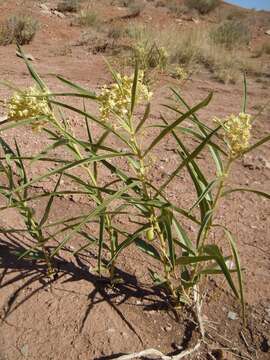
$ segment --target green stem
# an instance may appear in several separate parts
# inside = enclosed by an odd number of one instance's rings
[[[72,151],[75,155],[78,160],[82,159],[83,158],[77,144],[74,144],[74,139],[72,135],[67,130],[63,128],[59,122],[55,118],[54,120],[54,124],[59,131],[65,136],[69,138],[72,142]],[[105,227],[107,232],[109,236],[110,250],[111,254],[111,258],[113,258],[115,253],[115,248],[113,238],[113,230],[111,221],[111,217],[107,214],[105,216]],[[90,179],[90,180],[95,187],[98,188],[97,175],[97,168],[95,168],[94,173],[94,175],[88,166],[84,165],[83,164],[83,168],[87,173]],[[114,262],[112,262],[109,270],[111,280],[114,276]],[[99,200],[100,204],[103,202],[103,198],[102,194],[100,190],[97,190],[97,199]]]
[[[159,225],[158,219],[156,215],[154,207],[150,206],[149,211],[149,215],[148,220],[153,226],[155,232],[159,240],[162,259],[164,275],[167,285],[172,296],[174,299],[176,296],[175,291],[172,284],[170,277],[170,273],[169,266],[170,262],[167,255],[167,248],[165,239],[162,231]],[[130,116],[129,124],[131,131],[130,133],[131,147],[135,149],[134,154],[138,159],[140,166],[137,174],[141,182],[144,196],[146,200],[151,200],[151,196],[149,194],[147,186],[147,181],[145,173],[145,168],[144,157],[140,147],[137,141],[135,132],[133,128],[133,122]]]
[[[216,193],[215,198],[213,202],[211,219],[210,220],[205,230],[204,235],[200,244],[198,244],[199,246],[199,256],[202,254],[204,245],[209,236],[210,232],[212,228],[214,217],[217,211],[220,198],[228,176],[230,171],[231,166],[233,162],[233,158],[230,157],[225,167],[224,172],[223,174]],[[193,282],[198,271],[199,264],[196,264],[195,268],[193,272],[192,280]]]

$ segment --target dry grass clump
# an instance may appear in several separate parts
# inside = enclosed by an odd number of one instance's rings
[[[145,70],[156,68],[164,70],[171,67],[169,65],[178,66],[185,69],[190,73],[196,71],[202,66],[209,70],[217,80],[226,83],[235,83],[238,79],[242,71],[250,68],[250,64],[243,60],[247,56],[243,56],[243,52],[238,48],[228,49],[227,47],[212,40],[211,34],[213,33],[212,27],[208,28],[200,29],[194,27],[182,29],[176,26],[172,26],[163,30],[158,32],[154,29],[143,25],[134,23],[126,28],[126,34],[133,42],[131,46],[133,55],[140,64],[141,68]]]
[[[125,36],[126,32],[126,28],[121,24],[111,24],[107,29],[107,36],[112,39],[117,40]]]
[[[229,9],[226,14],[226,19],[229,20],[237,20],[246,18],[248,14],[247,13],[247,12],[242,9],[237,9],[238,8],[234,9]]]
[[[220,3],[220,0],[185,0],[185,2],[186,6],[190,9],[195,9],[201,13],[202,14],[206,14],[210,12],[216,8]]]
[[[135,3],[137,1],[135,0],[114,0],[110,3],[113,5],[119,6],[122,7],[128,7]]]
[[[262,46],[262,50],[264,54],[270,55],[270,41],[265,41],[267,42],[264,42]]]
[[[226,20],[210,32],[210,37],[216,44],[220,44],[228,48],[232,48],[236,46],[247,45],[250,40],[250,32],[247,26],[243,22],[236,20]]]
[[[270,55],[270,41],[265,41],[262,45],[255,50],[253,57],[257,58],[263,56],[264,54],[269,55]]]
[[[78,42],[79,47],[80,46],[85,46],[89,52],[93,53],[94,54],[103,53],[110,49],[112,50],[112,42],[107,39],[104,35],[98,31],[94,30],[83,32]]]
[[[166,7],[166,1],[164,0],[159,0],[155,3],[155,7]]]
[[[244,70],[252,74],[257,74],[255,70],[252,62],[247,55],[247,51],[240,45],[246,44],[250,35],[246,25],[239,25],[238,21],[227,21],[225,22],[232,24],[232,28],[226,26],[227,34],[223,29],[223,23],[217,27],[212,25],[198,28],[196,27],[179,27],[175,25],[158,30],[152,27],[135,22],[131,23],[125,28],[113,30],[110,37],[116,39],[127,36],[133,57],[137,60],[144,71],[153,69],[155,68],[168,71],[178,65],[186,69],[188,73],[193,73],[203,67],[210,71],[216,80],[226,83],[236,83]],[[130,58],[130,51],[128,55]]]
[[[31,42],[35,35],[38,28],[38,21],[34,19],[30,16],[24,15],[15,15],[8,18],[4,24],[0,25],[0,45],[7,45],[13,43],[17,43],[21,45],[28,44]]]
[[[187,6],[185,4],[181,4],[176,0],[170,0],[172,1],[168,2],[167,6],[172,13],[178,16],[183,15],[189,13],[191,9]]]
[[[86,10],[81,10],[81,12],[80,12],[77,20],[79,25],[83,26],[94,27],[98,27],[100,24],[100,20],[98,15],[94,10],[88,9]]]
[[[206,43],[206,33],[193,28],[191,29],[186,29],[179,32],[179,29],[171,29],[171,37],[169,32],[165,33],[161,36],[161,40],[163,43],[167,43],[170,61],[172,63],[183,64],[187,66],[192,66],[200,60],[201,54],[201,48],[202,42]]]
[[[130,24],[126,29],[126,36],[133,40],[133,42],[131,46],[133,58],[140,64],[140,68],[145,71],[151,68],[158,68],[162,70],[166,69],[168,63],[169,55],[165,47],[161,43],[158,39],[155,33],[154,29],[141,24]]]
[[[194,28],[188,28],[180,30],[176,27],[165,29],[155,38],[155,40],[158,46],[166,49],[168,56],[168,64],[178,64],[186,69],[190,72],[193,72],[201,66],[203,66],[209,70],[217,80],[227,83],[235,83],[240,76],[243,70],[251,69],[251,64],[245,60],[247,57],[240,48],[228,49],[223,45],[213,42],[210,35],[212,30],[209,28],[202,29]]]
[[[128,6],[128,12],[129,10],[128,16],[133,17],[139,16],[143,10],[145,6],[145,5],[142,1],[138,0],[133,0]]]
[[[80,5],[81,7],[80,0],[62,0],[62,1],[58,3],[57,8],[58,11],[63,12],[76,12],[80,10]]]
[[[128,37],[137,41],[149,41],[152,39],[154,39],[154,29],[143,24],[134,22],[132,23],[131,23],[126,27],[125,32]]]
[[[150,68],[158,68],[162,70],[165,70],[167,66],[168,62],[168,54],[165,48],[161,46],[159,46],[154,42],[141,42],[136,44],[133,48],[133,57],[144,71],[148,70]]]

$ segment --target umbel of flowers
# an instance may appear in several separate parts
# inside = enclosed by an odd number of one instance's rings
[[[241,155],[244,151],[248,149],[251,135],[251,116],[248,114],[242,112],[237,115],[231,115],[223,120],[216,118],[215,121],[221,124],[225,132],[225,140],[230,150],[232,158]]]
[[[116,115],[120,120],[127,118],[129,115],[131,105],[132,91],[133,80],[134,80],[133,76],[128,76],[117,73],[116,76],[117,82],[113,84],[108,87],[106,85],[102,88],[101,93],[99,97],[100,105],[100,109],[101,119],[107,122],[111,114]],[[143,72],[139,72],[137,87],[136,92],[136,104],[140,103],[144,101],[149,101],[152,95],[152,93],[148,90],[147,86],[143,84]]]
[[[25,90],[16,92],[10,99],[7,104],[8,113],[8,117],[10,120],[19,121],[27,119],[34,119],[32,123],[32,129],[40,131],[47,121],[51,119],[53,115],[47,101],[46,97],[42,97],[43,93],[36,87],[31,87]]]

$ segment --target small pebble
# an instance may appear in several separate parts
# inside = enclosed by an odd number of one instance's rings
[[[171,324],[169,324],[162,329],[166,332],[168,332],[172,330],[172,328]]]
[[[180,345],[174,342],[173,344],[172,342],[172,347],[175,349],[180,351],[183,350],[183,346]]]
[[[231,320],[236,320],[238,317],[236,313],[231,311],[229,311],[228,314],[228,318]]]
[[[24,344],[20,350],[21,354],[25,357],[27,357],[29,352],[28,347],[28,346],[26,343],[25,346]]]

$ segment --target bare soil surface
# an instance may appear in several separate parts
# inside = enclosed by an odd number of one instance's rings
[[[118,261],[119,274],[124,279],[123,283],[111,287],[106,278],[99,278],[92,269],[96,266],[96,252],[90,248],[78,255],[72,256],[72,251],[82,243],[82,239],[76,238],[61,251],[55,263],[59,276],[52,282],[47,281],[45,264],[24,259],[18,260],[17,254],[33,241],[27,236],[0,233],[0,360],[28,359],[33,360],[69,360],[112,359],[122,354],[154,347],[166,354],[172,354],[193,347],[200,336],[196,319],[190,309],[171,310],[161,292],[153,287],[146,267],[157,266],[134,247],[128,248]],[[247,314],[246,326],[242,323],[240,304],[233,297],[226,284],[218,279],[207,280],[203,312],[208,346],[204,345],[186,359],[252,359],[267,360],[270,356],[270,250],[269,246],[270,226],[270,209],[268,201],[253,194],[234,193],[221,203],[219,220],[235,233],[244,272]],[[111,80],[102,55],[78,43],[83,29],[74,25],[74,15],[68,14],[61,18],[53,14],[43,14],[40,1],[1,1],[0,6],[0,21],[10,15],[26,9],[38,19],[41,25],[33,42],[23,50],[34,57],[33,64],[50,88],[57,92],[63,90],[63,85],[51,74],[59,74],[90,89],[98,91],[101,85]],[[242,84],[227,85],[216,82],[205,68],[182,84],[162,73],[155,74],[154,95],[150,123],[159,123],[160,110],[169,118],[173,115],[161,106],[165,96],[170,96],[169,86],[179,87],[187,102],[192,105],[206,97],[213,90],[214,96],[209,106],[200,112],[200,118],[209,123],[215,116],[223,117],[241,111],[242,93]],[[268,192],[270,188],[270,144],[266,144],[234,165],[230,183],[241,187],[246,186]],[[16,45],[0,46],[0,78],[22,88],[31,85],[32,81],[22,60],[16,56]],[[248,111],[254,116],[270,100],[269,93],[270,77],[268,56],[258,60],[258,66],[264,65],[266,72],[259,76],[248,76]],[[152,176],[158,186],[170,174],[179,163],[173,139],[166,139],[154,154],[155,160],[152,166]],[[48,144],[44,135],[31,132],[28,127],[21,127],[4,132],[4,138],[11,143],[15,137],[25,156],[40,152]],[[53,208],[53,220],[83,213],[92,207],[82,196],[57,198]],[[193,191],[189,176],[184,172],[172,182],[168,191],[171,199],[184,208],[190,204]],[[148,2],[138,21],[168,24],[177,20],[173,14]],[[252,133],[254,142],[270,133],[269,106],[258,116]],[[106,21],[125,14],[126,9],[110,5],[111,1],[99,1],[97,8],[103,14]],[[17,228],[23,225],[19,216],[14,210],[3,211],[0,220],[0,228]],[[257,44],[266,37],[264,33],[270,23],[270,13],[259,13],[253,44]],[[81,118],[68,115],[77,135],[86,137]],[[208,156],[203,153],[199,160],[206,173],[212,175]],[[38,165],[32,168],[32,177],[44,172],[45,166]],[[6,87],[0,86],[0,99],[7,98],[11,92]],[[44,181],[41,185],[47,192],[54,187],[53,181]],[[145,145],[149,144],[157,129],[145,135]],[[40,202],[35,210],[40,213],[46,204]],[[47,1],[46,5],[50,8],[56,5],[56,1]],[[195,232],[194,225],[187,224],[191,234]],[[33,194],[38,194],[41,189],[32,187]],[[230,312],[235,313],[237,319],[230,319]],[[3,106],[1,116],[6,113]]]

